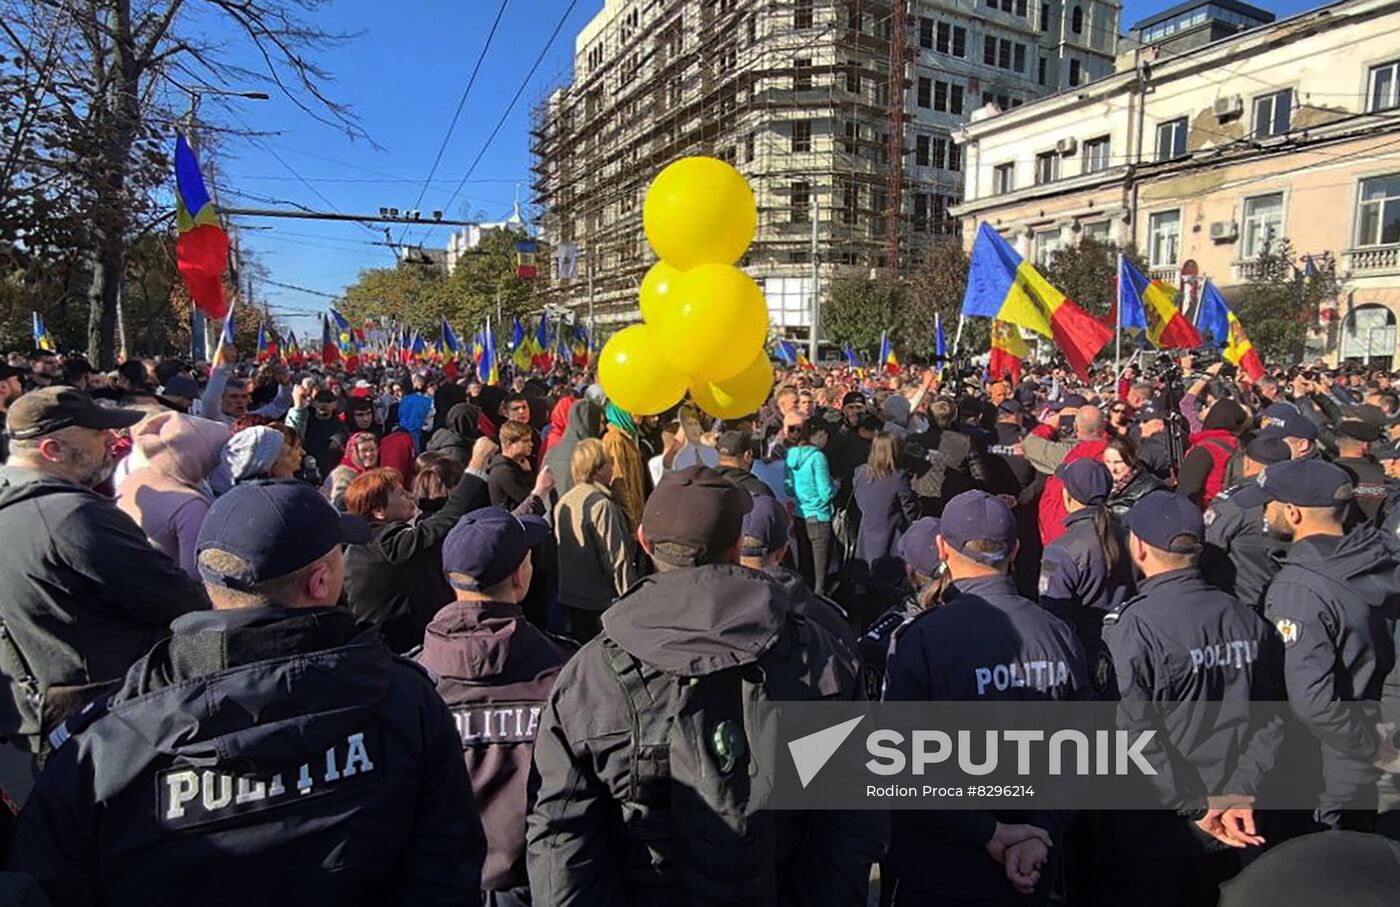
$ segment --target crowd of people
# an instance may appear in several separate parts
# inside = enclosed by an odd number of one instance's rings
[[[4,833],[14,904],[246,903],[255,898],[311,904],[896,904],[1245,905],[1284,903],[1303,866],[1327,876],[1333,903],[1381,904],[1400,870],[1395,725],[1361,719],[1400,702],[1400,395],[1383,369],[1293,365],[1251,383],[1226,365],[1180,361],[1081,378],[1046,364],[1016,383],[939,366],[870,371],[842,366],[782,370],[761,411],[721,422],[686,403],[658,416],[627,413],[582,369],[563,366],[490,384],[423,364],[340,368],[247,362],[225,346],[207,367],[175,359],[126,361],[111,375],[41,349],[1,364],[0,571],[0,734],[31,754],[36,786]],[[1161,810],[767,811],[753,795],[746,719],[754,701],[1103,701],[1173,705],[1160,728],[1175,771]],[[1312,810],[1254,810],[1282,747],[1311,749],[1320,763]],[[1211,721],[1198,716],[1283,701],[1295,720]],[[1042,662],[1060,667],[1005,684],[993,667]]]

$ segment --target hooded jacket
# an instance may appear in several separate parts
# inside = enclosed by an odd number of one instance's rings
[[[547,431],[542,440],[542,455],[547,455],[550,448],[557,444],[566,431],[569,421],[569,414],[578,399],[569,395],[559,399],[551,409]]]
[[[166,633],[170,621],[186,612],[209,607],[203,588],[168,557],[152,547],[141,529],[108,498],[71,482],[17,466],[0,467],[0,583],[6,591],[0,597],[0,673],[8,681],[10,696],[0,703],[0,734],[28,737],[32,751],[47,750],[46,735],[72,713],[120,679],[128,667]]]
[[[528,884],[525,865],[526,785],[540,716],[560,669],[573,653],[572,647],[543,634],[525,620],[520,605],[494,602],[454,602],[441,609],[427,628],[423,648],[415,659],[435,675],[437,690],[452,711],[487,841],[487,854],[482,875],[482,888],[491,891],[518,889]]]
[[[484,846],[452,718],[423,670],[390,655],[374,632],[359,628],[344,610],[264,608],[192,614],[174,622],[170,636],[134,665],[107,707],[93,709],[71,722],[72,737],[58,749],[25,806],[8,867],[35,876],[54,904],[224,904],[373,905],[393,903],[460,905],[479,884]]]
[[[446,414],[444,426],[438,429],[432,436],[426,447],[426,452],[443,451],[465,466],[470,462],[473,447],[480,434],[478,427],[480,412],[474,405],[463,402],[457,404]]]
[[[787,470],[785,480],[787,494],[796,501],[795,518],[823,522],[832,522],[835,490],[831,480],[827,459],[821,450],[811,444],[789,448],[786,455]]]
[[[134,445],[142,451],[146,465],[130,474],[122,483],[117,498],[118,506],[140,526],[153,546],[176,562],[194,578],[199,576],[195,553],[195,542],[212,499],[204,482],[219,464],[221,450],[229,437],[229,428],[222,423],[176,413],[165,413],[142,420],[132,431]]]
[[[703,891],[679,890],[674,864],[661,857],[684,832],[676,828],[670,799],[641,795],[642,802],[627,801],[636,727],[605,646],[610,642],[640,663],[641,681],[656,694],[655,708],[666,708],[676,679],[704,677],[733,667],[756,666],[771,700],[863,699],[863,688],[856,662],[819,626],[796,615],[784,586],[762,572],[731,565],[711,565],[653,575],[637,584],[602,616],[604,634],[585,645],[563,669],[550,696],[537,734],[528,826],[528,866],[536,907],[575,903],[665,905],[707,903]],[[870,864],[879,852],[884,833],[881,816],[855,811],[778,813],[780,852],[765,856],[738,852],[705,867],[716,877],[752,871],[753,859],[766,859],[786,897],[775,902],[814,905],[865,903]]]
[[[1400,558],[1377,529],[1362,527],[1345,536],[1312,536],[1294,543],[1281,559],[1281,568],[1265,595],[1265,614],[1283,642],[1284,674],[1289,705],[1321,745],[1324,788],[1322,795],[1323,810],[1349,802],[1361,789],[1374,785],[1378,772],[1370,765],[1377,748],[1375,721],[1368,718],[1370,708],[1338,707],[1340,703],[1370,703],[1400,699],[1395,689],[1384,689],[1395,663],[1395,607],[1400,598]]]
[[[1191,436],[1189,447],[1180,464],[1178,486],[1177,490],[1205,508],[1226,485],[1225,478],[1229,460],[1240,445],[1238,435],[1248,422],[1248,416],[1239,404],[1229,399],[1221,399],[1212,406],[1203,423],[1203,430]]]

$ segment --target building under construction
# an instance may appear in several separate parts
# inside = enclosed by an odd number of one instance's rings
[[[1120,7],[1116,0],[669,0],[605,0],[604,8],[576,38],[572,83],[554,90],[532,110],[533,183],[543,243],[555,253],[549,271],[553,301],[583,313],[592,302],[599,326],[637,320],[637,295],[642,277],[655,260],[642,231],[642,203],[649,180],[669,162],[693,153],[729,160],[746,176],[759,204],[756,239],[740,265],[763,286],[774,324],[791,337],[808,335],[814,296],[839,267],[908,270],[930,243],[958,229],[947,210],[962,199],[962,162],[949,134],[956,125],[1112,73]]]

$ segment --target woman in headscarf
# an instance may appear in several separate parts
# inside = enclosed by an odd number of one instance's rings
[[[640,526],[645,502],[645,490],[643,469],[637,439],[637,431],[632,416],[613,402],[608,402],[604,415],[606,426],[602,439],[606,450],[614,465],[611,489],[628,522],[629,532],[635,534]],[[572,447],[569,452],[572,457]]]
[[[542,455],[547,455],[548,451],[561,439],[568,425],[569,414],[577,399],[571,396],[560,397],[551,410],[548,428],[542,442]]]
[[[447,413],[445,425],[434,433],[424,452],[442,451],[464,466],[470,461],[474,443],[480,435],[479,424],[480,413],[477,407],[468,402],[459,402]]]
[[[379,447],[377,439],[371,432],[357,432],[348,439],[345,452],[340,464],[331,471],[322,487],[322,494],[338,509],[345,510],[345,491],[354,479],[368,470],[379,467]]]
[[[600,438],[602,434],[602,408],[592,400],[580,399],[570,410],[566,427],[544,458],[544,464],[550,468],[555,478],[556,488],[561,497],[572,487],[571,464],[573,451],[579,442],[588,438]]]

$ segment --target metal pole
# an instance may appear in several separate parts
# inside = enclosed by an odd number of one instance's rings
[[[588,304],[588,343],[590,355],[596,349],[595,298],[593,255],[591,247],[587,252]]]
[[[960,342],[964,327],[965,321],[965,316],[960,314],[951,356],[956,357],[960,346]]]
[[[1115,374],[1121,376],[1121,348],[1123,307],[1122,303],[1123,289],[1122,285],[1123,265],[1123,257],[1121,252],[1118,257],[1118,272],[1115,326]]]
[[[815,366],[819,360],[820,294],[819,254],[818,250],[819,210],[819,200],[813,195],[812,202],[810,255],[812,268],[811,277],[812,290],[811,309],[812,322],[809,335],[809,350],[808,359]]]
[[[206,321],[204,312],[194,305],[191,298],[191,323],[190,354],[192,360],[199,361],[206,358]],[[196,112],[200,94],[190,91],[190,106],[185,118],[185,134],[192,151],[197,151],[196,138],[194,132]]]

